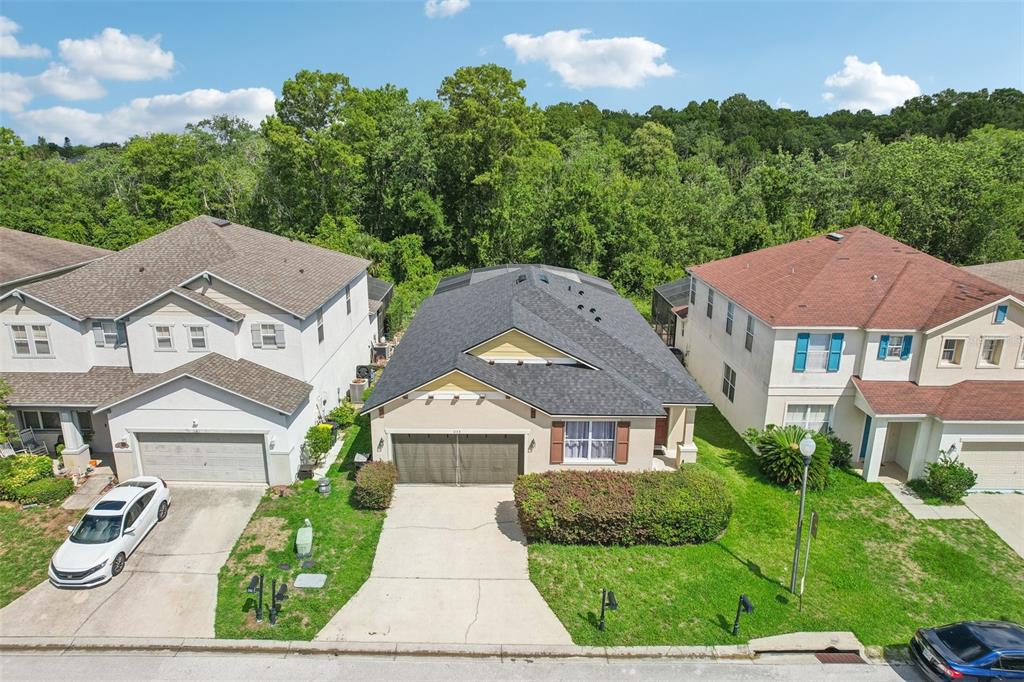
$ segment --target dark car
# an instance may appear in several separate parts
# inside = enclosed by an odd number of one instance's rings
[[[910,644],[910,651],[917,665],[927,679],[939,681],[956,680],[1024,680],[1024,627],[1015,623],[994,621],[970,621],[957,623],[937,628],[919,629]]]

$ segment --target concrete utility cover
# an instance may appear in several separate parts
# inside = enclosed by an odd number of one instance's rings
[[[323,588],[327,578],[326,574],[314,574],[304,573],[297,576],[294,581],[294,587],[307,589],[310,588]]]
[[[572,644],[571,637],[529,580],[526,544],[516,518],[511,486],[452,487],[442,486],[398,486],[382,530],[370,578],[315,638],[330,641],[513,644]]]

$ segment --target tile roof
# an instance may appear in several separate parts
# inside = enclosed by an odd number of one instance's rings
[[[236,394],[285,414],[290,415],[306,401],[312,389],[311,385],[247,360],[233,360],[217,353],[210,352],[190,362],[160,374],[147,375],[148,379],[127,390],[111,396],[101,404],[99,409],[104,409],[180,377],[187,376]]]
[[[263,231],[231,223],[220,225],[210,216],[200,216],[120,251],[65,274],[21,287],[25,293],[79,318],[114,318],[206,272],[250,292],[303,319],[314,313],[323,303],[366,269],[369,261]]]
[[[475,270],[440,282],[436,293],[422,304],[363,410],[368,411],[453,370],[457,369],[552,415],[664,416],[664,404],[709,404],[709,399],[629,301],[619,296],[607,282],[575,271],[544,266],[516,265],[490,268],[482,275]],[[523,332],[591,366],[492,364],[464,352],[512,328]]]
[[[0,285],[60,270],[100,258],[112,252],[104,249],[48,237],[27,232],[0,227]]]
[[[690,268],[690,272],[772,326],[834,326],[876,329],[903,329],[928,330],[1011,294],[1010,290],[926,254],[865,227],[860,226],[838,231],[843,237],[837,241],[822,235],[711,262]]]
[[[130,367],[110,366],[96,366],[85,372],[6,372],[0,376],[11,388],[8,404],[14,406],[61,406],[96,407],[114,395],[130,390],[152,379],[157,374],[134,374]]]
[[[947,421],[1024,421],[1024,381],[988,381],[970,380],[947,386],[923,386],[907,381],[866,381],[854,376],[854,384],[875,413],[881,416],[890,415],[925,414]]]
[[[1024,297],[1024,259],[1006,261],[965,267],[961,269],[988,280],[1017,293],[1019,297]]]

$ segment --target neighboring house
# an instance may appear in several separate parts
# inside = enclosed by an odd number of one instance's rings
[[[18,286],[26,285],[32,282],[56,276],[112,253],[104,249],[6,228],[0,226],[0,295]]]
[[[394,285],[391,283],[372,276],[367,276],[367,283],[369,303],[369,321],[374,342],[381,342],[390,332],[386,320],[386,313],[393,295]]]
[[[709,404],[705,395],[629,301],[619,296],[608,282],[576,271],[541,265],[509,265],[470,271],[442,280],[433,295],[421,305],[363,410],[371,416],[373,458],[395,461],[402,483],[511,483],[519,473],[572,468],[652,469],[656,449],[678,459],[694,459],[693,430],[696,406]]]
[[[681,349],[684,345],[685,329],[689,308],[692,278],[688,276],[655,287],[652,297],[652,307],[651,320],[654,330],[668,346]]]
[[[1019,298],[1024,298],[1024,259],[1020,259],[963,267],[962,269],[966,271],[995,283],[1017,294]]]
[[[695,284],[687,328],[688,368],[736,429],[793,423],[815,431],[830,425],[852,448],[867,480],[876,480],[883,465],[900,468],[913,478],[923,476],[924,464],[951,448],[979,474],[979,489],[1024,489],[1024,302],[1007,289],[861,226],[689,268]]]
[[[13,387],[8,401],[22,426],[37,429],[52,446],[60,437],[70,454],[112,455],[119,478],[143,473],[176,480],[288,483],[294,480],[306,429],[341,400],[360,364],[368,363],[372,338],[367,291],[367,261],[205,215],[173,227],[149,239],[60,276],[20,286],[0,297],[0,376]]]

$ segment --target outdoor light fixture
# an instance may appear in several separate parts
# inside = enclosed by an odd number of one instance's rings
[[[951,444],[946,451],[946,456],[951,459],[955,459],[957,450],[956,444]]]
[[[616,611],[618,608],[617,600],[613,591],[602,589],[602,597],[601,610],[599,624],[599,629],[603,632],[605,629],[605,620],[606,610]]]
[[[283,581],[278,589],[276,579],[273,578],[271,594],[272,600],[270,610],[269,620],[271,625],[275,625],[282,601],[287,598],[286,594],[287,590],[287,584]]]
[[[749,614],[754,612],[754,607],[748,598],[744,593],[740,595],[736,614],[733,625],[732,632],[732,636],[737,636],[739,632],[739,626],[741,613],[745,613]]]
[[[380,451],[383,449],[384,445],[384,439],[380,438],[377,445],[377,450]]]
[[[247,594],[253,594],[257,595],[257,600],[256,619],[258,622],[263,620],[263,574],[259,574],[253,576],[246,590]]]
[[[802,455],[804,465],[803,469],[799,511],[794,552],[792,565],[790,591],[795,595],[797,591],[797,579],[802,531],[809,467],[816,449],[816,444],[810,432],[806,432],[799,444],[799,448]]]

